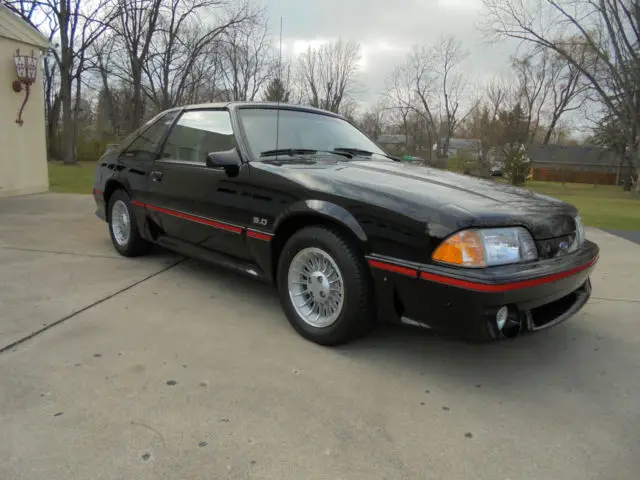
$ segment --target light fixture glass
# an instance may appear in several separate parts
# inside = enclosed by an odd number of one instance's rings
[[[31,83],[35,82],[37,74],[38,59],[33,56],[29,56],[31,57],[26,57],[27,63],[27,77]]]
[[[16,55],[14,58],[16,70],[17,75],[19,79],[25,78],[27,74],[26,71],[26,62],[25,57],[20,55]]]
[[[37,76],[38,59],[32,52],[32,55],[21,55],[18,49],[14,57],[16,73],[18,80],[24,83],[34,83]]]

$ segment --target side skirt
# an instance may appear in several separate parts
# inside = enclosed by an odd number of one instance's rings
[[[159,235],[154,242],[163,247],[187,257],[196,259],[232,270],[241,274],[268,284],[273,283],[270,277],[266,275],[260,266],[256,263],[246,260],[237,258],[223,253],[210,250],[199,247],[176,238],[165,235]]]

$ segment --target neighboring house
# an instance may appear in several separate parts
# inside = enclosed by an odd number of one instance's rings
[[[469,139],[457,138],[453,137],[449,139],[448,152],[448,156],[454,156],[460,153],[470,155],[474,159],[480,158],[482,149],[482,142],[478,139]]]
[[[575,182],[580,183],[614,184],[623,182],[632,172],[631,168],[625,165],[620,168],[620,156],[612,151],[593,146],[536,145],[530,145],[527,150],[532,162],[534,180]]]
[[[473,159],[477,159],[480,158],[482,150],[482,142],[478,139],[471,139],[451,137],[449,140],[446,154],[449,159],[460,154],[467,155]],[[438,144],[433,145],[433,151],[436,152],[444,148],[444,140]]]
[[[407,136],[402,134],[383,134],[378,137],[377,142],[382,148],[388,151],[395,152],[404,151],[407,146]]]
[[[48,191],[48,176],[46,150],[44,98],[40,55],[49,47],[48,39],[5,7],[0,5],[0,144],[2,148],[0,155],[0,197]],[[21,92],[15,92],[13,88],[17,76],[14,58],[18,49],[20,54],[38,57],[35,84],[30,85],[29,97],[22,113],[23,125],[16,123],[20,109],[25,99],[25,87],[23,83]]]

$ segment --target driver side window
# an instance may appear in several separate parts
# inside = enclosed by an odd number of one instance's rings
[[[205,164],[207,155],[212,152],[219,152],[233,149],[236,145],[229,112],[225,110],[191,110],[184,113],[172,128],[164,148],[162,158],[188,163]]]

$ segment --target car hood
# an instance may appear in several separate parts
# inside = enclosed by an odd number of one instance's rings
[[[448,231],[474,226],[481,227],[515,225],[525,225],[537,239],[554,238],[572,233],[575,229],[576,208],[559,200],[505,184],[418,165],[395,162],[349,161],[324,164],[320,162],[312,165],[283,165],[281,173],[315,190],[393,210],[427,223],[430,229],[441,229]]]

